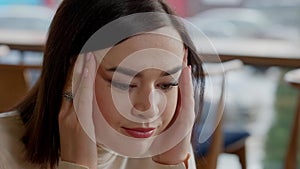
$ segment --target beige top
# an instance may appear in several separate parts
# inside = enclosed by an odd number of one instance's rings
[[[20,116],[18,112],[12,111],[14,112],[0,113],[0,131],[1,135],[0,140],[0,169],[37,169],[40,167],[30,164],[24,160],[24,146],[20,139],[24,131],[24,127]],[[101,155],[101,159],[98,159],[98,169],[141,169],[139,168],[148,169],[185,169],[184,162],[176,165],[165,165],[154,162],[150,157],[141,159],[124,157],[113,154],[102,149],[97,152]],[[87,167],[63,161],[60,161],[59,164],[58,169],[88,169]],[[189,169],[196,169],[194,157],[191,150],[191,156],[188,162],[189,164]]]

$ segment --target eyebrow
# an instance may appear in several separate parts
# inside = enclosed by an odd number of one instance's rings
[[[181,70],[182,68],[182,66],[177,66],[179,67],[176,67],[168,71],[164,72],[162,72],[161,76],[167,76],[175,74]]]
[[[139,77],[141,76],[141,74],[133,70],[127,68],[117,67],[113,67],[105,70],[111,72],[116,72],[124,74],[124,75]],[[162,72],[160,76],[168,76],[174,74],[175,74],[181,70],[182,68],[182,66],[178,66],[168,71],[166,71]]]

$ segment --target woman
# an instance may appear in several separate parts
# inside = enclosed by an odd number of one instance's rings
[[[201,62],[196,54],[192,43],[178,20],[163,14],[174,14],[163,0],[148,1],[132,0],[91,0],[87,1],[79,0],[64,0],[58,9],[51,25],[45,50],[42,74],[38,82],[27,97],[16,107],[16,111],[4,113],[0,119],[1,133],[5,133],[0,140],[1,161],[2,168],[87,168],[91,169],[102,168],[147,168],[195,168],[193,154],[190,150],[191,132],[184,134],[182,139],[171,147],[154,153],[149,156],[149,148],[148,140],[155,138],[166,132],[181,129],[190,122],[194,122],[194,115],[198,117],[203,95],[203,80]],[[119,144],[109,144],[118,139],[103,141],[106,135],[114,136],[103,128],[108,126],[123,138],[136,141],[140,145],[133,154],[124,146],[118,148]],[[131,117],[121,116],[115,101],[121,103],[125,100],[114,100],[115,96],[120,96],[123,91],[128,94],[130,102],[128,110]],[[135,58],[135,54],[149,58],[153,52],[162,52],[164,56],[157,67],[157,56],[148,61],[141,59],[136,64],[131,62],[125,63],[127,70],[118,69],[129,58]],[[157,143],[159,147],[167,146],[168,141],[173,140],[172,133],[165,136]],[[116,80],[113,74],[121,73],[132,76],[121,82]],[[110,23],[114,23],[110,34],[101,33],[97,34],[99,29],[105,30]],[[105,119],[102,124],[98,122],[97,114]],[[146,13],[146,16],[139,17],[131,14]],[[99,109],[99,113],[94,113],[94,104]],[[149,63],[146,69],[139,67],[145,63]],[[130,74],[128,66],[137,71]],[[195,93],[196,106],[194,107],[193,88]],[[126,19],[119,22],[113,22],[123,17]],[[94,92],[96,103],[92,102]],[[139,156],[141,151],[147,154]],[[135,117],[142,121],[130,119]],[[117,35],[123,30],[122,36]],[[179,124],[177,129],[174,124]],[[192,88],[192,77],[194,84]],[[156,142],[152,140],[151,145]]]

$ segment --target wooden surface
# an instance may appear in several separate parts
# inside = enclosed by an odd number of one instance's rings
[[[221,63],[206,63],[202,66],[204,66],[205,75],[208,76],[219,76],[222,78],[221,87],[220,85],[221,91],[220,98],[218,98],[217,118],[215,119],[216,127],[213,133],[212,134],[212,139],[211,143],[209,147],[208,154],[203,157],[198,157],[196,160],[196,164],[197,168],[204,169],[216,169],[217,167],[217,163],[219,155],[219,154],[223,152],[223,120],[223,116],[225,96],[226,93],[225,88],[225,79],[226,73],[230,72],[231,71],[240,69],[243,67],[243,63],[239,60],[230,60],[232,61],[228,61]]]
[[[300,89],[300,69],[297,69],[290,71],[286,73],[284,77],[285,81],[292,85],[293,86],[299,89]]]
[[[286,73],[284,78],[286,82],[287,82],[296,88],[297,88],[298,92],[298,96],[297,107],[295,114],[294,120],[290,136],[290,140],[288,146],[287,152],[285,158],[285,163],[284,165],[285,169],[296,169],[297,167],[297,155],[299,138],[300,122],[300,69],[295,69],[297,70],[293,70]]]
[[[32,69],[41,69],[41,66],[31,65],[18,65],[0,64],[0,82],[1,80],[0,87],[0,112],[4,112],[8,111],[24,97],[28,91],[30,87],[29,82],[30,84],[30,79],[27,73],[27,70]]]
[[[201,48],[200,44],[202,44],[201,40],[196,43],[198,43],[198,50],[205,60],[211,60],[213,61],[218,60],[214,57],[216,57],[215,52],[218,53],[219,58],[223,61],[238,59],[242,61],[246,64],[265,66],[270,66],[293,67],[300,67],[300,42],[292,42],[280,40],[253,39],[211,39],[211,44],[214,46],[215,50],[214,52],[212,48],[206,47]]]
[[[47,35],[45,33],[33,31],[20,31],[4,30],[0,30],[0,45],[6,45],[11,49],[23,51],[36,51],[41,52],[43,51]]]

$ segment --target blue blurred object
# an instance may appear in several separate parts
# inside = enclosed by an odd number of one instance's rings
[[[6,30],[10,31],[13,30],[36,31],[41,32],[45,34],[47,33],[50,23],[54,15],[55,11],[52,9],[44,6],[30,5],[0,5],[0,29],[2,33],[6,31]]]
[[[21,4],[36,5],[41,5],[45,2],[42,0],[0,0],[0,5],[7,5],[16,4],[20,5]]]
[[[224,131],[223,132],[223,149],[225,150],[229,148],[230,146],[230,149],[235,149],[233,148],[239,149],[241,145],[239,144],[244,141],[245,141],[248,136],[250,136],[249,132],[245,131],[246,130],[236,131],[232,131],[226,130]],[[207,155],[208,151],[212,141],[212,140],[211,136],[208,140],[203,143],[199,143],[196,148],[197,157],[198,156],[203,156]]]
[[[218,126],[214,131],[214,128],[218,122],[216,119],[218,116],[219,111],[210,111],[211,107],[219,106],[213,101],[211,102],[205,99],[204,103],[201,116],[200,125],[195,128],[196,133],[196,137],[200,138],[195,146],[196,151],[195,154],[197,158],[199,165],[198,167],[203,167],[200,161],[207,160],[217,160],[215,159],[209,159],[210,151],[212,151],[212,154],[216,153],[214,149],[220,146],[221,150],[217,155],[222,152],[227,153],[234,154],[238,156],[242,169],[247,169],[246,162],[246,152],[245,143],[246,139],[250,136],[249,132],[243,129],[233,130],[222,128],[218,131]],[[221,141],[219,145],[214,139],[221,139],[222,143]],[[217,137],[216,133],[220,133],[222,138]],[[213,164],[212,166],[205,166],[210,168],[210,167],[214,168]],[[209,120],[209,123],[205,123],[203,122]],[[212,124],[207,127],[206,124]]]

